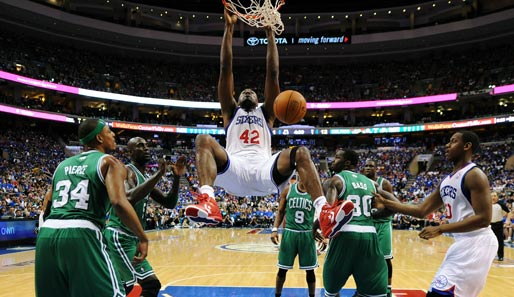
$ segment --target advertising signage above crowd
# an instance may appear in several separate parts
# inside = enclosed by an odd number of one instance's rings
[[[273,129],[273,135],[348,135],[371,134],[404,133],[418,132],[434,130],[452,129],[508,123],[514,123],[514,113],[509,115],[457,121],[440,122],[412,125],[404,125],[398,124],[381,127],[329,127],[325,128],[307,127],[282,127]],[[40,88],[76,94],[80,96],[85,96],[111,100],[138,103],[144,102],[149,105],[155,105],[174,106],[182,108],[197,108],[220,109],[219,102],[204,102],[162,99],[150,98],[96,91],[79,88],[43,81],[6,72],[0,70],[0,78],[22,84]],[[307,108],[311,110],[320,109],[349,109],[403,106],[458,100],[457,93],[419,97],[396,99],[348,102],[307,102]],[[169,133],[200,134],[225,135],[224,128],[182,127],[170,125],[160,125],[114,121],[109,121],[109,125],[113,128]],[[0,112],[53,121],[73,123],[80,123],[81,119],[77,116],[34,110],[0,104]],[[490,94],[501,94],[514,92],[514,85],[495,86]]]
[[[434,130],[457,129],[480,126],[514,123],[514,114],[468,120],[440,122],[410,125],[394,124],[383,126],[355,127],[321,127],[299,126],[290,126],[274,128],[272,130],[273,135],[291,136],[306,135],[352,135],[375,134],[406,133],[429,131]],[[220,127],[189,127],[170,125],[163,125],[114,121],[106,120],[109,126],[113,128],[143,131],[185,134],[200,134],[225,135],[225,130]],[[27,109],[0,104],[0,112],[41,119],[55,121],[73,123],[80,123],[82,118],[72,115],[64,115],[41,111],[37,112]]]
[[[275,41],[278,46],[301,45],[311,45],[315,46],[322,45],[347,44],[351,44],[351,35],[344,33],[339,34],[311,34],[307,35],[303,34],[297,36],[292,34],[286,34],[275,37]],[[244,35],[244,46],[253,47],[259,46],[263,46],[267,45],[267,38],[263,36],[257,35]]]

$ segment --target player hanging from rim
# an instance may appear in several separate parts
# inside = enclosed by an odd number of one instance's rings
[[[266,73],[263,106],[258,106],[257,94],[251,89],[243,90],[236,101],[233,96],[234,92],[234,81],[232,69],[232,37],[237,17],[225,10],[225,29],[221,46],[220,63],[221,67],[218,85],[218,93],[226,135],[226,150],[212,136],[203,134],[197,136],[195,143],[197,171],[200,185],[197,205],[191,205],[186,208],[186,214],[192,221],[210,224],[217,224],[222,220],[221,213],[214,197],[213,185],[222,186],[228,193],[238,196],[262,196],[280,192],[288,183],[295,169],[305,184],[306,191],[312,196],[317,214],[323,207],[331,208],[323,194],[320,179],[308,149],[304,147],[289,148],[272,155],[271,150],[271,131],[275,118],[273,107],[274,100],[280,92],[279,81],[279,66],[278,53],[273,31],[269,26],[265,28],[267,39]],[[326,224],[327,228],[341,228],[345,214],[337,216],[332,225]],[[338,213],[342,205],[334,206],[333,211]]]

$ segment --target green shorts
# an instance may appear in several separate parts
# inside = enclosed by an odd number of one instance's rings
[[[120,276],[123,283],[129,286],[154,274],[153,268],[145,258],[141,263],[134,264],[133,261],[136,251],[138,241],[137,238],[122,231],[112,228],[107,228],[104,230],[104,234],[107,244],[109,254]]]
[[[392,247],[392,225],[391,221],[387,221],[385,222],[374,222],[374,225],[376,229],[380,250],[381,250],[383,254],[385,259],[391,259],[393,258]]]
[[[327,251],[323,268],[323,277],[324,287],[328,296],[335,296],[345,284],[351,274],[356,282],[358,294],[370,296],[386,296],[388,281],[388,273],[387,266],[382,253],[378,246],[378,240],[375,233],[341,232],[339,236],[331,239],[328,251]]]
[[[48,220],[39,231],[36,245],[35,268],[35,285],[37,297],[75,297],[108,296],[120,297],[125,295],[124,289],[107,252],[105,243],[101,232],[93,223],[83,220]]]
[[[305,231],[296,231],[285,229],[283,235],[280,245],[278,260],[278,267],[284,269],[288,270],[293,268],[294,260],[298,254],[299,259],[299,268],[303,270],[311,270],[318,267],[316,248],[316,244],[311,230]]]

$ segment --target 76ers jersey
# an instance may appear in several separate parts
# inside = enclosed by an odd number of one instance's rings
[[[446,216],[450,223],[455,223],[475,214],[474,210],[471,203],[471,196],[469,191],[464,188],[464,180],[467,173],[477,165],[475,163],[471,163],[456,172],[448,176],[441,182],[439,192],[446,209]]]
[[[253,111],[247,112],[240,108],[237,109],[230,123],[226,129],[226,150],[229,154],[229,155],[250,157],[255,156],[265,159],[271,157],[271,130],[260,106]]]

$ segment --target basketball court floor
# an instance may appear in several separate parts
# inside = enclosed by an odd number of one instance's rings
[[[248,229],[197,228],[193,229],[178,229],[150,232],[149,236],[151,240],[148,258],[163,285],[160,296],[164,297],[237,296],[253,297],[260,296],[274,296],[277,254],[278,250],[271,242],[269,229]],[[398,297],[419,297],[424,296],[433,276],[444,257],[446,250],[453,241],[450,237],[442,236],[428,241],[419,239],[416,231],[408,231],[394,230],[393,235],[394,244],[393,277],[393,294]],[[35,296],[34,283],[34,247],[19,247],[0,250],[0,297]],[[514,247],[511,243],[506,245],[504,262],[494,261],[481,297],[514,296]],[[298,270],[295,262],[295,269],[288,272],[283,294],[284,297],[307,296],[305,272]],[[318,289],[315,296],[323,296],[322,269],[325,254],[320,254],[319,259],[320,266],[316,271]],[[350,277],[340,296],[352,296],[355,288],[355,284]]]

